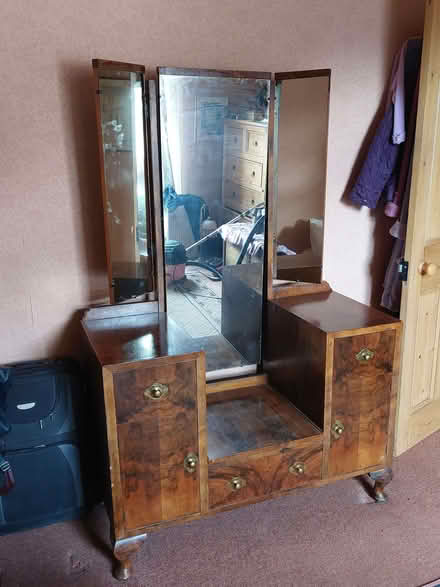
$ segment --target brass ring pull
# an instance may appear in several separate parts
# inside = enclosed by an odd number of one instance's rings
[[[155,382],[149,387],[144,391],[144,397],[156,400],[162,399],[168,395],[169,391],[168,385]]]
[[[342,435],[345,429],[344,424],[338,420],[336,420],[332,427],[332,434],[335,439],[339,439]]]
[[[245,487],[246,485],[246,480],[240,477],[233,477],[230,481],[229,483],[233,491],[237,491]]]
[[[375,354],[375,352],[369,349],[365,348],[360,351],[360,352],[356,354],[356,359],[360,362],[367,362],[374,358]]]
[[[193,473],[196,471],[198,462],[198,456],[194,453],[190,453],[185,457],[184,462],[184,469],[189,473]]]
[[[300,476],[305,474],[305,470],[306,468],[304,463],[302,462],[297,462],[289,466],[289,472]]]

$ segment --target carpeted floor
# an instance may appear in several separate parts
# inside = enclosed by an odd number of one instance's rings
[[[163,587],[192,586],[259,586],[418,587],[440,578],[440,433],[436,433],[395,461],[395,480],[388,488],[389,504],[376,505],[365,491],[360,480],[341,481],[323,488],[299,490],[289,496],[236,510],[203,520],[153,533],[136,557],[133,578],[126,585]],[[112,561],[108,545],[108,522],[101,506],[95,510],[88,523],[70,522],[0,538],[0,586],[4,587],[76,585],[82,587],[99,587],[119,584],[111,576]]]

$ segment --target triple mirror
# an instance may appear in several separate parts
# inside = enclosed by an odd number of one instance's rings
[[[194,343],[194,350],[205,350],[208,380],[257,372],[261,355],[263,306],[267,296],[266,279],[272,273],[274,285],[321,282],[329,88],[330,71],[326,70],[276,75],[260,72],[236,72],[159,68],[157,80],[145,81],[145,70],[140,66],[118,65],[94,60],[96,84],[111,304],[158,300],[169,316]],[[157,169],[151,165],[153,144],[159,152]],[[151,117],[157,111],[157,126],[151,125]],[[273,255],[269,255],[268,238],[272,244]],[[153,194],[155,179],[160,193]]]

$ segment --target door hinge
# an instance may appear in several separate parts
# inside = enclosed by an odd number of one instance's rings
[[[405,282],[408,280],[408,271],[409,263],[403,259],[399,262],[398,269],[399,280]]]

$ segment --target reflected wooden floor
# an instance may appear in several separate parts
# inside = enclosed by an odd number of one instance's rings
[[[204,350],[206,355],[206,370],[209,372],[229,368],[245,366],[249,364],[235,348],[220,334],[215,334],[217,335],[194,338],[193,337],[194,351],[200,350]]]
[[[218,335],[221,331],[221,307],[222,283],[218,281],[211,281],[204,270],[192,267],[186,267],[186,279],[167,285],[167,304],[169,314],[189,336],[194,338]]]
[[[194,342],[194,351],[204,350],[206,354],[206,368],[208,372],[249,365],[249,363],[228,341],[221,333],[221,307],[222,283],[208,279],[204,270],[193,267],[186,267],[186,280],[170,284],[167,288],[167,307],[169,316],[175,321]]]

